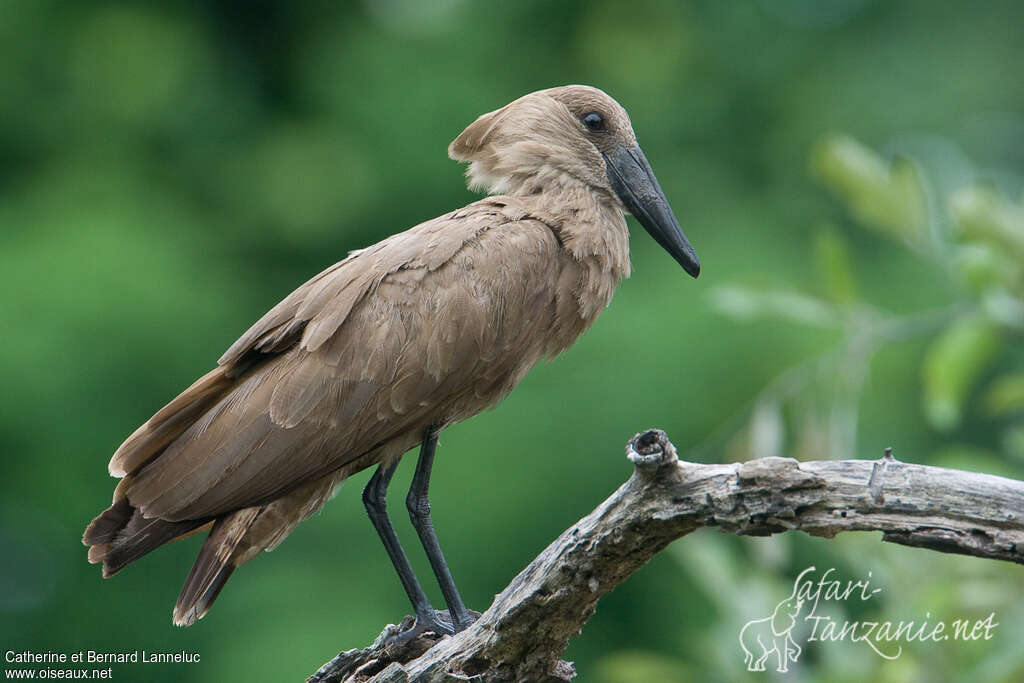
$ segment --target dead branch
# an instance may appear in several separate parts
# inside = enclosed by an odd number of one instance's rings
[[[662,430],[651,430],[633,437],[626,452],[635,467],[632,477],[596,509],[565,532],[521,572],[472,626],[457,635],[440,639],[429,633],[397,649],[384,644],[399,627],[389,626],[370,648],[340,653],[307,680],[314,682],[420,683],[446,681],[568,681],[575,675],[571,664],[558,660],[570,640],[593,614],[598,601],[671,542],[703,526],[717,526],[724,532],[745,535],[768,535],[793,529],[828,538],[845,531],[883,531],[882,541],[1024,564],[1024,482],[989,475],[898,462],[888,450],[882,459],[802,462],[786,458],[769,458],[727,465],[683,463]]]

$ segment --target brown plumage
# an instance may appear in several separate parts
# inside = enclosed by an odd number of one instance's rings
[[[109,473],[120,478],[111,506],[90,524],[83,538],[90,562],[102,562],[105,577],[161,545],[202,529],[211,529],[174,609],[174,623],[188,625],[204,615],[233,570],[263,550],[272,550],[303,520],[320,509],[340,481],[374,464],[390,465],[434,431],[474,415],[501,400],[534,365],[567,349],[608,304],[619,280],[629,275],[628,240],[624,211],[629,208],[693,275],[698,267],[689,246],[654,206],[645,218],[633,206],[650,209],[653,199],[638,191],[625,198],[619,185],[636,186],[629,176],[612,172],[627,151],[648,174],[625,111],[602,91],[582,86],[569,86],[530,94],[473,122],[449,147],[450,157],[468,163],[470,184],[495,194],[356,252],[309,280],[266,314],[229,348],[216,366],[134,432],[113,455]],[[586,116],[600,115],[599,130]]]

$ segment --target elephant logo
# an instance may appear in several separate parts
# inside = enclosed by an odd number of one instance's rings
[[[791,633],[796,624],[797,616],[802,608],[804,600],[798,598],[795,585],[791,596],[779,602],[771,616],[746,622],[739,635],[740,644],[744,652],[744,662],[749,672],[765,671],[769,655],[776,654],[778,663],[776,670],[787,673],[789,662],[796,662],[801,653],[801,648],[794,640]]]

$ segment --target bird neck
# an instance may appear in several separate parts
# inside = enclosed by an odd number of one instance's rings
[[[549,226],[557,233],[564,248],[578,261],[585,262],[616,283],[630,274],[628,233],[621,205],[608,190],[599,189],[584,181],[561,165],[552,163],[538,165],[536,160],[540,155],[531,141],[523,140],[498,154],[485,155],[472,161],[467,170],[470,189],[483,189],[489,193],[513,197],[530,207],[530,213]]]
[[[586,184],[570,178],[564,178],[557,182],[548,182],[541,186],[522,186],[523,192],[507,193],[504,197],[520,207],[522,217],[535,219],[547,225],[557,237],[562,248],[570,258],[563,261],[576,272],[570,279],[576,283],[573,288],[582,327],[569,336],[573,339],[591,324],[610,302],[618,283],[630,274],[628,232],[622,210],[607,197],[603,197]]]
[[[549,226],[556,232],[564,249],[576,259],[596,268],[616,283],[630,274],[628,232],[623,212],[611,197],[568,175],[561,175],[524,183],[517,191],[508,193],[524,202],[530,209],[530,213]]]

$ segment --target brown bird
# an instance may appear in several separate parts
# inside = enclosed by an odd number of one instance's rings
[[[186,626],[204,616],[234,570],[263,550],[273,550],[302,521],[321,508],[341,481],[373,464],[379,466],[362,493],[364,504],[412,603],[417,621],[403,638],[429,629],[442,634],[461,630],[472,621],[447,567],[429,516],[428,484],[439,432],[499,402],[536,363],[568,349],[608,305],[618,282],[629,275],[627,211],[695,278],[700,266],[639,146],[624,108],[599,89],[575,85],[534,92],[475,120],[449,145],[450,158],[467,163],[470,188],[486,190],[490,196],[358,251],[309,280],[274,307],[237,340],[211,370],[137,429],[114,454],[108,469],[119,481],[110,507],[91,522],[83,536],[90,562],[102,562],[104,578],[163,544],[209,527],[210,531],[174,607],[173,623]],[[385,511],[385,491],[402,455],[418,444],[422,446],[406,504],[449,608],[450,620],[433,610],[403,551]]]

